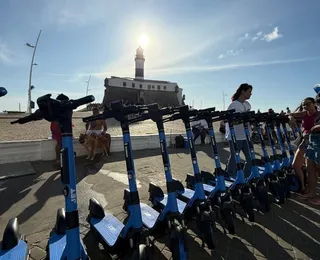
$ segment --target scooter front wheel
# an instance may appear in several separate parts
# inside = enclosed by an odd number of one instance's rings
[[[293,174],[287,174],[287,180],[289,187],[292,192],[298,192],[300,191],[302,187],[301,182],[299,178]]]
[[[269,189],[274,198],[274,201],[278,204],[284,204],[285,199],[285,195],[284,190],[281,184],[273,181],[269,183]]]
[[[214,225],[211,223],[209,223],[209,226],[207,231],[205,232],[204,237],[205,242],[207,246],[210,250],[214,250],[215,249],[214,238]]]
[[[270,210],[270,203],[268,195],[268,191],[266,187],[263,185],[259,185],[257,188],[257,195],[256,193],[259,202],[262,208],[262,211],[265,212],[269,212]]]
[[[187,260],[187,254],[185,251],[185,244],[184,246],[185,241],[182,239],[176,238],[172,238],[170,242],[170,248],[172,255],[172,259],[175,260]]]
[[[227,229],[228,230],[230,234],[234,235],[235,234],[235,230],[234,219],[232,212],[229,212],[231,213],[225,215],[224,218],[226,219],[224,219]]]
[[[250,222],[255,222],[255,217],[253,204],[253,200],[251,196],[247,198],[243,198],[242,205],[243,208]]]
[[[131,259],[134,260],[151,260],[153,259],[149,251],[150,251],[150,247],[149,247],[144,244],[140,244],[139,247],[134,250],[133,254]]]

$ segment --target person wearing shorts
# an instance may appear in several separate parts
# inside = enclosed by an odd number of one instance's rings
[[[315,124],[315,120],[319,115],[320,112],[317,109],[316,103],[314,98],[308,97],[303,100],[301,104],[304,110],[300,112],[296,112],[289,114],[289,116],[291,123],[296,120],[302,120],[303,136],[294,157],[293,164],[293,168],[296,174],[300,180],[302,185],[301,190],[302,194],[308,193],[304,184],[304,176],[302,168],[306,162],[305,155],[308,144],[309,136],[311,130]]]
[[[97,120],[89,122],[86,125],[86,134],[92,136],[94,136],[105,135],[107,130],[107,126],[106,121],[102,119],[103,120]],[[92,111],[94,116],[99,114],[99,109],[95,107]]]
[[[308,186],[306,190],[307,192],[303,196],[304,198],[309,199],[312,204],[320,205],[320,200],[316,198],[316,188],[318,179],[320,176],[320,114],[315,121],[315,126],[312,127],[311,132],[309,136],[309,143],[306,150],[305,156],[307,160],[307,170],[308,174],[307,183]],[[320,96],[318,93],[317,103],[320,105]]]

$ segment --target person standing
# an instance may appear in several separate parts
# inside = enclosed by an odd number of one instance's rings
[[[286,108],[287,114],[290,114],[291,113],[291,109],[290,111],[289,107]]]
[[[249,100],[252,94],[253,86],[246,83],[242,83],[238,88],[232,97],[232,103],[229,105],[228,110],[234,109],[236,113],[237,112],[244,113],[242,112],[247,112],[251,110],[251,104],[246,100]],[[247,142],[243,124],[235,124],[234,127],[237,145],[239,150],[243,152],[245,156],[246,162],[244,170],[245,176],[248,177],[251,171],[251,161],[249,149]],[[232,139],[228,123],[226,123],[226,139],[228,140],[230,148],[230,154],[227,165],[227,171],[229,174],[234,176],[236,173],[236,169],[235,154],[232,143]],[[251,130],[249,127],[249,131]]]
[[[310,191],[308,189],[304,184],[304,176],[302,168],[306,162],[305,155],[307,148],[310,134],[314,126],[316,121],[320,115],[320,113],[317,109],[317,107],[315,99],[311,97],[308,97],[303,100],[301,104],[303,111],[299,112],[290,113],[289,116],[291,124],[294,124],[296,120],[302,120],[302,132],[303,136],[299,142],[297,151],[296,151],[292,165],[294,169],[295,173],[301,181],[302,187],[301,193],[304,194],[310,195]],[[314,132],[318,129],[316,128]]]

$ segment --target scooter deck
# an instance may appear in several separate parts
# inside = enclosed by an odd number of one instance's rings
[[[49,250],[50,260],[57,260],[62,259],[66,245],[66,234],[63,234],[59,235],[55,233],[54,233],[50,236],[49,241]]]
[[[203,184],[204,191],[207,193],[211,193],[214,189],[216,187],[208,184]]]
[[[183,197],[189,200],[192,198],[195,192],[195,191],[192,190],[187,188],[184,188],[184,191],[177,190],[178,193]]]
[[[160,214],[160,213],[151,207],[146,204],[142,203],[140,203],[140,204],[142,219],[143,224],[149,229],[152,229],[155,225],[157,221]]]
[[[185,210],[187,204],[186,203],[182,201],[177,198],[178,210],[181,215]],[[164,207],[166,206],[168,198],[168,196],[169,195],[165,194],[163,199],[160,201],[159,201],[162,205]]]
[[[53,232],[50,237],[49,240],[49,259],[52,260],[58,260],[65,259],[63,258],[67,256],[65,254],[66,244],[66,234],[57,234],[54,232]],[[81,259],[87,259],[87,255],[83,245],[82,239],[81,241],[81,250],[82,248],[81,255]]]
[[[227,178],[230,180],[225,180],[225,184],[226,188],[227,188],[231,187],[234,183],[235,180],[234,179],[230,177],[231,178]],[[212,183],[216,184],[216,180]],[[206,191],[207,191],[205,187],[204,185],[205,192]],[[212,187],[211,184],[210,186]]]
[[[29,250],[28,246],[26,242],[22,240],[20,240],[18,244],[13,248],[8,250],[4,250],[0,249],[0,260],[6,260],[10,259],[15,260],[24,260],[28,258]]]
[[[91,218],[90,219],[90,223],[96,230],[101,236],[107,244],[108,246],[113,247],[117,241],[118,237],[119,238],[120,234],[124,227],[124,224],[117,219],[117,218],[112,215],[105,212],[105,215],[103,219]]]

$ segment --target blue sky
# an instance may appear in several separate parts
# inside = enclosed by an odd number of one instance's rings
[[[32,84],[36,87],[33,91],[33,100],[46,93],[56,94],[63,92],[74,98],[82,97],[86,90],[86,81],[91,73],[90,94],[95,95],[97,101],[101,102],[104,92],[103,79],[107,76],[134,76],[134,56],[141,34],[147,34],[150,43],[145,47],[145,78],[175,81],[183,88],[187,103],[200,107],[215,106],[222,110],[222,92],[226,93],[226,106],[230,101],[230,97],[240,83],[247,82],[253,85],[252,108],[265,110],[271,107],[277,110],[296,107],[304,97],[316,95],[311,87],[320,82],[320,48],[319,20],[320,0],[284,0],[280,1],[272,0],[203,0],[199,1],[175,0],[129,0],[125,1],[97,0],[39,0],[27,1],[13,0],[1,1],[0,18],[0,85],[8,89],[9,94],[0,101],[0,110],[17,110],[20,102],[22,110],[26,109],[29,70],[32,50],[24,45],[27,42],[34,44],[39,30],[43,30],[38,47],[35,60],[39,65],[34,68]]]

